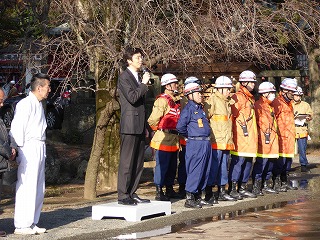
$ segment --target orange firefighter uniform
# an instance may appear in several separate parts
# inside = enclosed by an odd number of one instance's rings
[[[233,94],[232,98],[235,103],[231,105],[231,109],[233,117],[233,122],[232,126],[233,132],[233,140],[235,145],[235,149],[230,152],[232,155],[248,157],[256,157],[257,151],[257,140],[258,136],[257,133],[256,120],[254,108],[254,98],[252,94],[244,87],[240,85],[239,91]]]
[[[279,130],[279,156],[282,157],[288,158],[292,158],[294,157],[295,139],[295,127],[292,101],[288,102],[283,98],[282,92],[280,92],[276,99],[272,102],[271,106],[274,107],[275,118],[276,118]]]

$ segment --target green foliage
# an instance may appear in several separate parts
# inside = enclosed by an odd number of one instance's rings
[[[28,39],[32,38],[35,39],[42,35],[44,27],[43,26],[44,15],[40,15],[36,11],[41,3],[45,5],[42,1],[0,1],[0,47],[4,47],[10,44],[17,43],[21,38]]]

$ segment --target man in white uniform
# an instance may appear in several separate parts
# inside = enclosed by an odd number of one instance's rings
[[[34,75],[31,81],[31,91],[27,97],[23,99],[17,104],[13,121],[12,121],[10,133],[18,145],[18,150],[17,163],[19,164],[18,171],[18,179],[16,189],[14,224],[16,228],[14,233],[23,235],[32,234],[38,234],[46,232],[46,228],[39,228],[36,224],[38,223],[44,199],[45,181],[45,167],[46,147],[45,143],[46,137],[45,132],[47,125],[44,110],[41,101],[46,99],[50,91],[50,77],[45,74],[39,73]]]

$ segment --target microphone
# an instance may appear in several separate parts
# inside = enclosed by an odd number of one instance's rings
[[[143,66],[141,68],[142,74],[147,73],[145,72],[151,73],[151,72],[147,67]],[[153,85],[154,83],[154,79],[149,78],[151,79],[149,80],[148,84]]]
[[[148,68],[144,66],[143,67],[142,65],[141,70],[143,74],[147,72],[150,72]]]

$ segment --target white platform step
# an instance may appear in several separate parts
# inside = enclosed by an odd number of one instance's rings
[[[171,202],[167,201],[151,201],[151,203],[145,203],[134,205],[135,206],[122,205],[115,202],[103,204],[92,206],[92,220],[100,220],[104,217],[122,217],[131,222],[141,221],[141,218],[147,216],[164,213],[166,215],[171,215]]]

